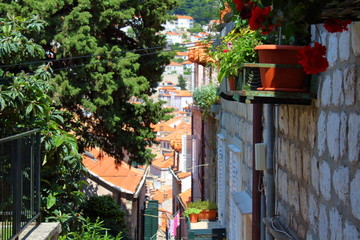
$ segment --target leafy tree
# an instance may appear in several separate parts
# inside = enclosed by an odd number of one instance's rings
[[[83,204],[81,208],[85,217],[87,217],[93,222],[100,220],[104,222],[104,227],[109,229],[109,233],[114,236],[118,235],[121,232],[125,233],[127,230],[124,218],[125,213],[115,202],[111,196],[92,196]]]
[[[75,212],[84,198],[84,194],[79,191],[83,183],[80,179],[80,175],[85,171],[81,161],[81,157],[78,152],[76,138],[59,127],[63,122],[62,112],[55,109],[52,105],[52,101],[49,95],[53,87],[49,84],[51,70],[48,65],[43,65],[37,68],[33,66],[16,66],[12,65],[26,60],[33,60],[46,54],[41,47],[29,38],[43,27],[43,22],[34,17],[30,19],[18,17],[10,17],[8,18],[1,18],[0,39],[1,69],[0,76],[2,80],[0,84],[0,114],[1,138],[27,129],[40,128],[42,135],[42,162],[41,169],[42,193],[41,191],[43,217],[49,219],[53,218],[64,223],[71,219],[77,218]],[[26,73],[25,70],[35,69],[34,73]],[[66,223],[63,228],[68,229]]]
[[[176,4],[176,0],[148,0],[144,1],[124,0],[81,0],[77,1],[67,0],[23,0],[0,4],[0,13],[10,12],[26,16],[37,14],[48,23],[42,36],[38,39],[52,62],[55,75],[52,80],[57,86],[52,96],[58,107],[69,111],[63,126],[65,131],[74,131],[80,144],[80,151],[92,146],[98,146],[119,161],[124,158],[124,150],[128,151],[130,160],[138,163],[151,162],[152,156],[147,147],[155,141],[155,135],[150,126],[164,118],[169,111],[161,108],[162,102],[156,102],[149,97],[155,90],[165,66],[172,57],[174,53],[164,51],[162,46],[167,45],[164,36],[155,34],[164,28],[160,25],[170,16],[166,13]],[[121,28],[129,26],[134,30],[134,37],[128,36]]]
[[[214,20],[214,16],[219,16],[219,7],[220,1],[218,0],[179,0],[179,7],[173,10],[175,14],[192,16],[196,22],[201,24],[202,25],[208,24],[210,20]]]
[[[178,83],[177,87],[178,85],[181,89],[182,90],[186,90],[186,85],[187,87],[186,79],[182,76],[184,75],[179,75],[178,79]]]

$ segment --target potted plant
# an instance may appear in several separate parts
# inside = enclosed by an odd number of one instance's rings
[[[190,222],[193,223],[197,222],[199,217],[199,213],[203,210],[196,208],[192,207],[188,207],[184,212],[184,214],[183,212],[184,217],[188,217],[190,218]]]
[[[248,26],[266,37],[264,42],[272,46],[265,46],[255,49],[259,52],[260,62],[264,60],[268,63],[283,64],[279,59],[285,59],[281,57],[270,63],[271,58],[265,57],[262,55],[276,51],[287,52],[293,52],[289,55],[293,56],[292,65],[300,64],[303,70],[302,75],[316,74],[326,70],[328,66],[328,62],[326,58],[326,47],[317,42],[311,43],[310,25],[316,23],[323,22],[325,29],[332,33],[347,30],[347,26],[351,21],[347,20],[346,15],[334,15],[332,10],[332,15],[326,15],[325,9],[331,7],[338,8],[343,1],[337,0],[330,1],[324,0],[315,1],[309,0],[288,1],[276,0],[264,0],[260,1],[238,0],[223,0],[224,6],[230,7],[234,14],[233,20],[238,24],[244,26]],[[270,90],[273,88],[276,90],[283,88],[278,85],[265,85],[271,83],[277,76],[284,71],[280,71],[269,68],[261,68],[262,81],[265,76],[271,76],[272,79],[263,82],[263,87]],[[274,47],[274,43],[279,43],[293,46],[289,49],[284,50],[286,46]],[[286,73],[287,77],[290,74]]]
[[[202,116],[205,116],[209,114],[212,106],[219,103],[220,99],[218,92],[218,86],[214,84],[210,84],[201,87],[195,88],[193,93],[193,97],[195,104],[195,105],[199,106],[202,110]]]
[[[217,66],[219,70],[218,75],[218,81],[221,83],[226,76],[229,80],[230,90],[235,90],[237,85],[237,80],[242,63],[255,63],[257,60],[257,53],[254,49],[254,47],[260,44],[262,37],[258,32],[250,30],[250,28],[237,27],[222,39],[222,43],[213,49],[209,52],[210,56],[215,59],[215,66]]]
[[[199,216],[199,220],[216,220],[217,211],[217,207],[216,203],[211,202],[207,200],[203,201],[197,200],[198,201],[190,202],[188,205],[188,207],[199,209],[200,209]]]

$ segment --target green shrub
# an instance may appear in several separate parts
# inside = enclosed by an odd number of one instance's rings
[[[88,217],[93,223],[99,219],[104,222],[104,227],[109,229],[109,233],[113,236],[117,235],[121,232],[127,232],[127,230],[124,218],[125,213],[115,202],[111,196],[91,196],[81,207],[82,212],[83,210],[84,217]]]
[[[186,218],[187,217],[191,214],[198,214],[203,210],[196,208],[192,208],[188,207],[184,212],[183,214]]]
[[[195,89],[193,93],[193,98],[196,105],[200,107],[203,111],[203,116],[209,114],[211,106],[219,102],[220,99],[218,93],[218,86],[214,84],[208,84],[210,85],[203,86]]]

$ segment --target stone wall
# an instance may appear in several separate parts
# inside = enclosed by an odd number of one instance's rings
[[[300,239],[360,239],[360,132],[360,74],[359,69],[360,57],[360,23],[353,23],[347,32],[329,34],[321,25],[313,26],[313,39],[327,46],[327,57],[330,65],[327,71],[319,75],[318,84],[318,97],[311,106],[287,105],[280,105],[274,108],[276,112],[275,125],[275,181],[276,201],[275,210],[282,218],[285,225]]]
[[[229,173],[232,169],[230,169],[229,156],[229,150],[228,146],[232,145],[241,150],[239,162],[240,166],[240,173],[238,176],[236,181],[240,181],[240,191],[246,191],[251,197],[252,193],[252,128],[253,106],[249,104],[245,104],[233,101],[221,100],[222,109],[220,123],[219,133],[225,136],[225,142],[226,150],[224,159],[227,175],[225,176],[226,182],[226,196],[227,200],[225,204],[227,220],[226,221],[226,226],[228,232],[230,228],[229,225],[233,220],[229,219],[230,211],[236,211],[230,208],[229,204],[229,200],[232,196],[229,188],[230,184]],[[246,236],[246,228],[242,227],[241,236]]]

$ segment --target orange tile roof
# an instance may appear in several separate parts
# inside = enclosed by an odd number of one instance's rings
[[[177,174],[178,178],[183,179],[188,177],[191,176],[191,172],[180,172],[178,173]]]
[[[171,32],[167,32],[166,34],[168,35],[179,36],[182,34]]]
[[[182,136],[185,135],[191,135],[191,124],[190,127],[186,127],[183,129],[178,129],[178,131],[176,131],[162,138],[163,141],[169,141],[178,139],[182,139]]]
[[[155,191],[155,193],[152,198],[154,200],[158,200],[159,203],[163,203],[165,201],[169,199],[172,199],[172,186],[168,185],[165,185],[160,188],[160,189]]]
[[[194,63],[188,60],[181,63],[183,64],[181,65],[192,64]]]
[[[188,56],[188,53],[186,52],[176,52],[176,55],[179,56]]]
[[[176,130],[175,128],[171,127],[166,123],[164,122],[162,122],[155,125],[150,126],[153,128],[153,131],[159,132],[163,131],[168,132],[172,132]]]
[[[187,19],[193,20],[194,19],[190,16],[182,15],[176,15],[178,18]]]
[[[192,95],[192,93],[187,90],[179,90],[177,95],[175,96],[180,97],[191,97]]]
[[[173,157],[170,157],[165,160],[163,156],[162,158],[158,158],[153,160],[151,164],[159,168],[166,168],[166,169],[172,166],[173,166],[174,162],[174,161]]]
[[[94,160],[86,155],[83,159],[83,163],[87,169],[105,181],[118,187],[125,192],[131,193],[135,193],[145,173],[145,171],[132,167],[123,161],[120,165],[115,165],[114,158],[111,157],[97,148],[94,148],[89,151],[98,160]]]
[[[177,89],[173,86],[163,86],[158,89],[162,90],[173,90]]]
[[[187,190],[186,191],[179,194],[178,195],[180,198],[182,202],[186,207],[190,201],[191,203],[191,188]]]
[[[172,66],[182,66],[182,64],[175,62],[171,61],[169,65]]]

